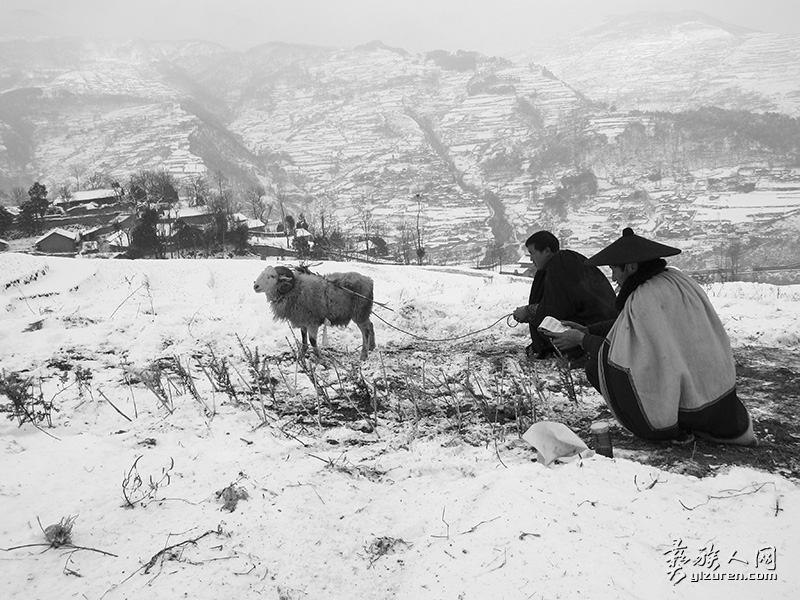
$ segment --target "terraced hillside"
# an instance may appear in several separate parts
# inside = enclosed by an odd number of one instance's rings
[[[729,25],[695,12],[643,13],[612,19],[600,26],[583,31],[558,42],[534,46],[515,55],[515,60],[543,64],[591,98],[614,105],[618,110],[671,111],[689,110],[711,105],[723,108],[778,112],[800,117],[800,36],[762,32]]]
[[[269,44],[238,53],[209,43],[53,40],[0,42],[0,191],[42,181],[52,194],[64,184],[77,188],[97,172],[123,182],[142,169],[166,169],[189,188],[201,177],[212,183],[221,176],[235,198],[255,184],[264,185],[272,201],[280,193],[288,211],[318,222],[323,215],[354,235],[366,227],[395,245],[419,225],[429,261],[473,263],[516,260],[521,243],[534,228],[551,228],[570,244],[592,249],[619,234],[622,223],[701,245],[707,252],[735,231],[694,221],[698,198],[778,185],[796,185],[799,149],[792,103],[800,92],[791,38],[771,45],[770,37],[684,16],[670,23],[621,22],[588,35],[596,46],[573,45],[574,55],[551,53],[552,64],[440,51],[414,55],[378,42],[351,49]],[[645,87],[658,102],[635,104],[667,112],[620,111]],[[756,85],[745,71],[782,84],[780,104],[775,86]],[[713,101],[730,108],[669,113]],[[694,95],[680,91],[683,81],[694,81]],[[649,59],[659,59],[651,71],[639,69]],[[757,113],[778,108],[786,115]],[[765,220],[755,209],[750,222]],[[614,93],[600,93],[601,81]]]

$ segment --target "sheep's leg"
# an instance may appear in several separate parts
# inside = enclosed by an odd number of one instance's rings
[[[307,350],[308,342],[308,335],[307,330],[304,326],[300,328],[301,335],[301,339],[300,358],[304,358]]]
[[[314,351],[316,357],[320,359],[320,354],[317,343],[317,336],[319,325],[307,326],[309,340]]]
[[[370,321],[368,320],[364,322],[356,323],[362,334],[362,344],[361,359],[364,360],[368,357],[369,350],[375,349],[374,334],[374,330]]]

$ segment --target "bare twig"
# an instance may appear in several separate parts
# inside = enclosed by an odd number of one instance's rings
[[[14,546],[6,548],[0,548],[1,551],[9,552],[10,551],[32,547],[47,547],[48,549],[53,546],[49,543],[32,543],[30,544],[26,544]]]
[[[47,543],[37,543],[20,545],[7,548],[0,548],[0,550],[9,551],[31,547],[62,548],[68,548],[75,551],[80,550],[86,550],[102,554],[107,556],[118,557],[115,554],[102,550],[90,547],[74,545],[71,538],[72,531],[77,515],[75,517],[69,516],[61,519],[59,523],[51,525],[45,528],[37,515],[36,519],[43,534],[47,540]],[[79,575],[73,572],[68,574]]]
[[[137,464],[143,455],[137,457],[129,470],[123,478],[122,485],[122,492],[125,502],[125,508],[134,508],[136,503],[141,503],[143,507],[150,501],[154,500],[159,489],[167,485],[171,482],[171,472],[174,467],[174,458],[170,458],[170,466],[166,468],[162,468],[162,475],[159,480],[155,480],[150,475],[146,488],[138,470]]]
[[[733,492],[724,496],[715,496],[709,495],[707,500],[692,507],[686,506],[679,498],[679,502],[683,508],[690,511],[707,504],[712,500],[721,499],[728,499],[740,496],[755,494],[771,482],[766,482],[759,484],[752,483],[753,490],[745,491],[746,487],[739,490],[722,490]]]
[[[141,289],[146,285],[143,283],[138,287],[131,292],[117,307],[112,313],[109,318],[109,319],[113,318],[117,311],[132,297]]]
[[[439,535],[433,535],[430,537],[439,538],[450,539],[449,536],[450,527],[449,523],[445,520],[445,515],[446,507],[443,507],[441,518],[441,521],[445,524],[446,528],[446,535],[443,536]]]
[[[108,402],[116,412],[126,419],[130,422],[133,420],[125,414],[112,402],[108,398],[102,391],[103,390],[98,389],[98,392],[102,398]]]
[[[146,574],[153,568],[160,557],[174,549],[189,544],[193,544],[197,542],[201,539],[213,533],[221,534],[221,529],[209,530],[198,537],[180,542],[164,548],[152,556],[149,561],[134,571],[119,583],[106,590],[101,597],[101,600],[111,591],[122,585],[129,580],[140,571]]]
[[[502,568],[506,565],[507,561],[507,549],[503,549],[503,557],[502,561],[498,566],[494,567],[485,573],[493,572]]]
[[[85,550],[94,552],[113,557],[118,557],[118,555],[102,550],[90,547],[79,546],[72,544],[65,544],[64,547],[72,548],[76,550]]]
[[[57,547],[62,548],[71,548],[77,550],[85,550],[94,552],[113,557],[118,557],[118,555],[95,548],[75,545],[71,544],[63,544]],[[53,544],[47,543],[34,543],[30,544],[27,544],[15,546],[7,548],[0,548],[0,551],[12,551],[14,550],[32,547],[47,547],[47,549],[54,548]]]
[[[500,516],[487,520],[485,520],[481,521],[474,526],[468,530],[461,533],[461,535],[472,533],[476,531],[480,525],[491,522],[498,519],[499,517]]]
[[[161,550],[152,556],[150,560],[137,570],[141,570],[145,575],[153,568],[160,557],[172,550],[189,544],[195,544],[200,540],[211,534],[220,533],[219,529],[215,530],[209,530],[202,534],[194,538],[183,541],[166,547]]]
[[[634,475],[634,483],[636,487],[639,492],[646,490],[652,489],[656,484],[666,482],[660,478],[660,476],[653,477],[651,473],[651,482],[645,486],[641,488],[640,487],[637,481],[637,477],[638,476]]]

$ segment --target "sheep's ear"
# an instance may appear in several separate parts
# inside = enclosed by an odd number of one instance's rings
[[[294,275],[288,269],[284,269],[286,274],[278,274],[277,290],[279,294],[286,294],[293,288],[294,284]]]

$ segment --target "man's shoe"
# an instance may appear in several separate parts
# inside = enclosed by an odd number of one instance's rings
[[[569,364],[571,370],[584,368],[588,362],[590,357],[589,353],[584,351],[578,356],[569,358]]]
[[[547,349],[538,351],[534,348],[533,344],[529,344],[525,349],[526,355],[529,360],[542,360],[549,359],[556,355],[554,349]]]
[[[686,430],[682,430],[676,437],[671,439],[671,444],[679,446],[686,446],[693,443],[695,440],[695,435],[690,431]]]

